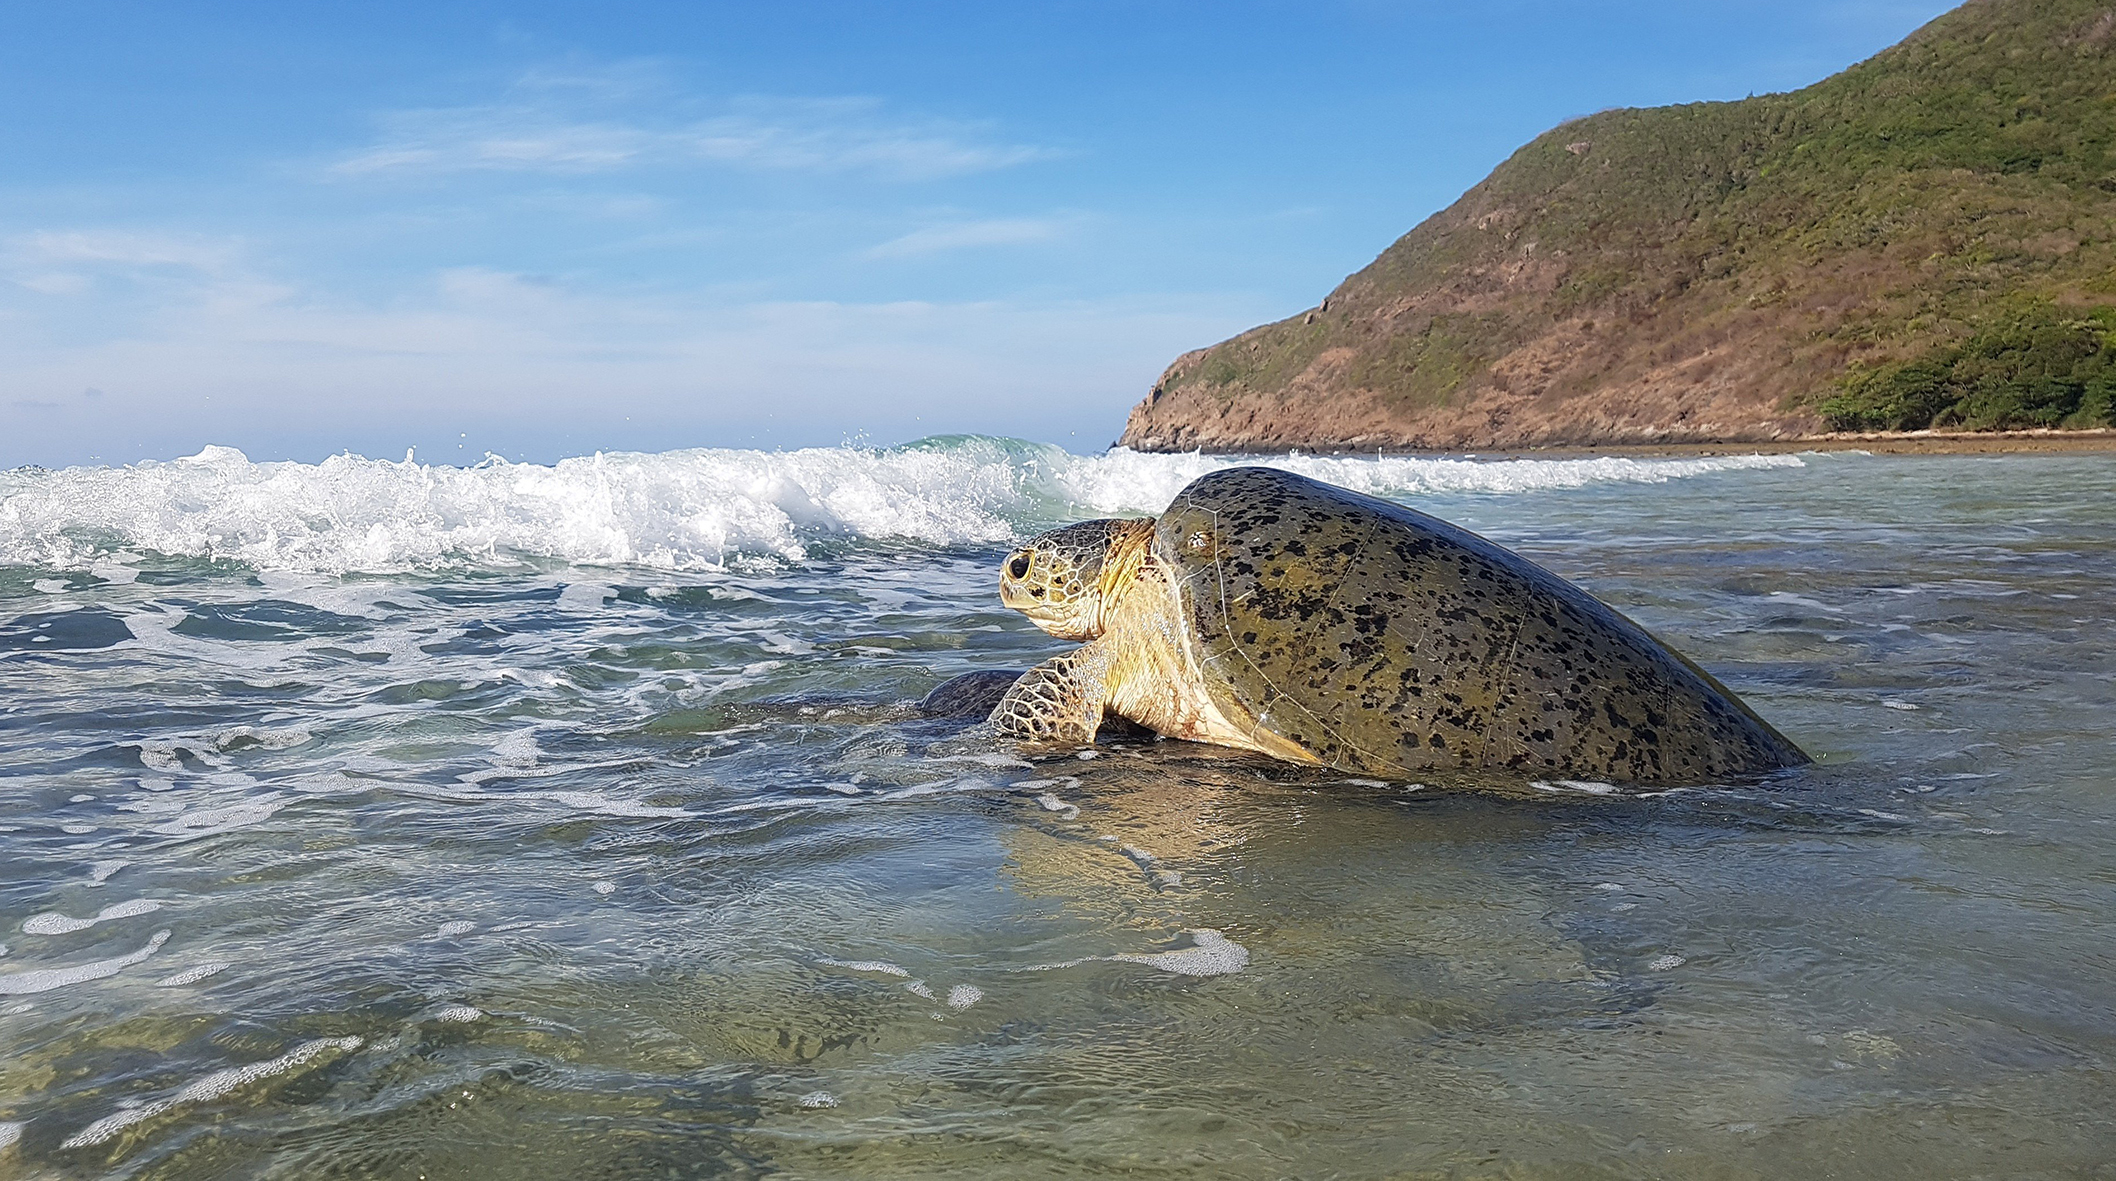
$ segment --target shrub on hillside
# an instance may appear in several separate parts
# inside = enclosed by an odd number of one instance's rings
[[[2007,429],[2116,426],[2116,308],[2106,307],[2084,312],[2033,301],[2013,307],[1965,341],[1905,362],[1855,369],[1818,408],[1833,430]]]

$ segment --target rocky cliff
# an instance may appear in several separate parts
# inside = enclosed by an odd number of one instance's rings
[[[1606,112],[1563,125],[1529,143],[1455,203],[1411,231],[1311,310],[1178,358],[1130,415],[1121,443],[1138,449],[1443,448],[1780,439],[1830,430],[2106,425],[2116,362],[2116,14],[2105,0],[1973,0],[1868,61],[1804,90],[1734,102]]]

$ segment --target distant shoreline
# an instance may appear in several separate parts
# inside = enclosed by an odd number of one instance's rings
[[[1510,459],[1603,456],[1668,458],[1755,454],[1786,454],[1813,451],[1863,451],[1881,454],[1930,455],[2084,453],[2116,453],[2116,429],[1973,432],[1842,433],[1799,438],[1738,441],[1687,441],[1584,443],[1474,449],[1380,448],[1316,445],[1291,448],[1305,454],[1336,456],[1368,455]],[[1285,449],[1265,452],[1205,447],[1200,449],[1157,451],[1166,455],[1196,451],[1217,455],[1284,455]]]

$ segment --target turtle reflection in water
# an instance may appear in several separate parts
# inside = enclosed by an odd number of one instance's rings
[[[1031,669],[1008,689],[989,717],[1004,735],[1043,748],[1090,745],[1107,714],[1129,719],[1163,735],[1260,752],[1291,762],[1393,777],[1451,769],[1643,783],[1699,782],[1804,763],[1807,757],[1707,674],[1585,591],[1484,538],[1407,508],[1280,470],[1238,467],[1208,474],[1187,486],[1157,520],[1093,520],[1044,533],[1009,556],[1001,572],[1001,599],[1051,635],[1087,643]]]

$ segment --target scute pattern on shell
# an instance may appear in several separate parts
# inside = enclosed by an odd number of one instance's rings
[[[1806,757],[1706,674],[1583,590],[1493,542],[1413,510],[1271,468],[1235,468],[1207,474],[1182,491],[1156,526],[1155,553],[1177,573],[1182,610],[1196,643],[1211,695],[1229,717],[1249,717],[1336,768],[1397,775],[1438,768],[1496,768],[1531,776],[1597,777],[1622,782],[1693,782],[1806,762]]]

